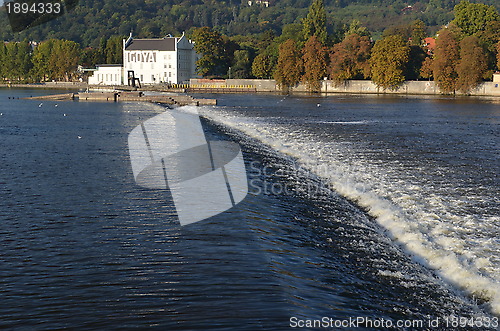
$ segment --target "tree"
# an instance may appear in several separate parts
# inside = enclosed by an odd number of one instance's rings
[[[371,44],[367,36],[361,36],[357,34],[350,34],[340,43],[333,46],[330,56],[330,65],[329,70],[330,78],[339,83],[349,79],[363,78],[368,76],[369,66],[368,60],[370,56]]]
[[[80,58],[80,54],[81,52],[79,44],[73,41],[52,39],[39,44],[36,48],[33,55],[33,75],[38,81],[57,80],[63,80],[68,81],[72,79],[75,74]]]
[[[500,71],[500,40],[496,45],[496,49],[497,55],[496,53],[497,65],[497,69],[499,69]]]
[[[252,75],[260,79],[270,79],[273,75],[274,67],[273,58],[270,54],[264,53],[260,53],[262,54],[257,55],[252,64]]]
[[[28,80],[30,75],[31,70],[33,66],[32,59],[32,49],[30,44],[27,39],[22,42],[18,43],[18,51],[17,56],[14,60],[15,64],[18,69],[20,75],[19,79],[20,78],[24,80]]]
[[[436,41],[436,45],[433,64],[433,75],[437,85],[442,92],[448,93],[455,92],[457,82],[458,74],[456,70],[456,67],[460,57],[459,45],[455,34],[448,29],[444,29],[439,33],[439,37]]]
[[[361,25],[361,23],[358,19],[354,19],[350,24],[348,30],[344,33],[344,39],[353,34],[356,34],[360,36],[365,36],[369,38],[371,37],[371,35],[367,28]]]
[[[56,40],[52,39],[43,42],[38,45],[35,49],[33,55],[33,74],[36,80],[42,82],[54,79],[54,74],[52,71],[52,66],[50,66],[50,62],[53,47]]]
[[[77,69],[78,64],[80,55],[80,46],[76,42],[65,40],[56,40],[53,46],[52,52],[50,58],[50,66],[51,70],[54,74],[54,79],[59,80],[70,81],[73,77]]]
[[[471,3],[467,0],[463,0],[455,6],[454,10],[455,14],[455,18],[452,22],[462,29],[462,30],[466,36],[472,35],[485,30],[489,22],[500,20],[500,15],[493,5],[489,6],[481,3]]]
[[[460,46],[460,60],[457,67],[457,72],[458,76],[457,85],[458,89],[464,93],[469,93],[471,89],[476,87],[483,81],[483,76],[487,69],[487,59],[484,50],[479,43],[479,39],[475,36],[468,36],[461,41]]]
[[[394,89],[405,80],[404,71],[409,58],[409,54],[410,50],[406,43],[400,35],[392,35],[384,38],[376,42],[372,51],[372,56],[370,60],[371,72],[372,81],[379,87]]]
[[[426,27],[425,23],[420,20],[417,20],[412,23],[411,28],[411,40],[410,44],[413,46],[421,46],[422,44],[423,39],[427,36]]]
[[[106,42],[106,47],[102,50],[104,54],[105,58],[106,64],[119,64],[123,63],[123,36],[116,36],[109,38]]]
[[[278,62],[274,73],[274,77],[277,83],[281,88],[284,92],[288,92],[291,87],[299,83],[302,73],[302,64],[301,53],[297,46],[296,41],[290,39],[280,45],[279,49],[279,53]]]
[[[236,50],[234,53],[234,59],[230,78],[234,78],[239,79],[249,78],[251,74],[251,65],[250,52],[247,50]]]
[[[222,37],[219,33],[208,27],[203,27],[194,30],[193,39],[195,43],[195,50],[202,56],[196,63],[198,73],[205,77],[211,75],[223,75],[227,72],[228,62],[226,61],[225,52],[224,41]]]
[[[306,18],[303,21],[303,33],[305,38],[308,38],[312,36],[316,36],[323,45],[327,40],[326,19],[326,13],[324,8],[324,4],[323,0],[313,0],[313,3],[312,3]]]
[[[326,74],[327,64],[327,55],[326,51],[321,43],[316,36],[311,36],[306,43],[303,50],[303,57],[304,71],[303,80],[306,84],[310,92],[321,92],[321,81]]]
[[[420,78],[420,73],[422,65],[426,58],[426,54],[422,47],[412,45],[410,47],[409,60],[406,66],[405,74],[406,80],[416,80]]]
[[[4,42],[0,42],[0,78],[3,80],[5,80],[7,75],[6,72],[5,68],[6,68],[7,55],[7,51],[6,46]]]
[[[420,70],[420,75],[422,78],[429,79],[433,78],[433,60],[431,57],[427,57],[422,64],[422,66]]]

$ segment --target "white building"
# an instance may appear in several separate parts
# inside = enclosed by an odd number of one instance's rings
[[[89,77],[88,83],[92,85],[109,85],[111,86],[122,85],[125,83],[124,79],[123,66],[118,64],[113,65],[97,65],[96,70],[92,70],[94,75]]]
[[[123,65],[98,65],[96,70],[93,70],[93,76],[89,77],[89,84],[96,85],[128,85],[129,81],[129,74],[133,72],[134,77],[139,79],[141,84],[154,84],[167,83],[178,84],[189,81],[189,79],[199,77],[196,73],[196,62],[199,58],[194,49],[194,43],[186,38],[184,34],[180,37],[166,37],[162,39],[133,39],[131,35],[128,39],[123,41]]]
[[[166,37],[162,39],[133,39],[131,35],[127,40],[124,40],[123,56],[125,77],[129,77],[129,72],[133,71],[135,77],[140,79],[141,84],[149,84],[170,83],[177,84],[189,81],[189,79],[198,77],[195,71],[198,58],[194,48],[194,43],[186,38],[184,34],[180,37]]]

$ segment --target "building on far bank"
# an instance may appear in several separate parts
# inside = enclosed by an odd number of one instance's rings
[[[196,73],[196,62],[199,58],[194,48],[194,42],[186,38],[184,34],[180,37],[172,37],[168,36],[161,39],[134,39],[131,34],[127,40],[123,40],[123,65],[97,65],[97,67],[93,72],[93,76],[89,77],[89,84],[96,85],[128,85],[131,74],[140,81],[140,84],[175,84],[188,83],[190,79],[199,77]]]
[[[93,76],[89,77],[88,83],[92,85],[108,85],[113,86],[118,85],[122,85],[125,83],[124,80],[123,66],[118,64],[110,64],[106,65],[97,65],[95,70],[93,70]]]
[[[196,73],[196,62],[198,58],[197,54],[194,49],[194,42],[186,38],[184,34],[180,37],[167,37],[160,39],[133,39],[131,35],[127,40],[124,40],[124,51],[123,55],[124,63],[124,71],[127,78],[129,72],[133,71],[135,77],[140,79],[141,84],[152,84],[167,83],[178,84],[188,82],[190,78],[194,78],[198,77]]]

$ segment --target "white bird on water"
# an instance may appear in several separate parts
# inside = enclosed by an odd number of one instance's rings
[[[319,103],[318,102],[317,107],[320,107],[322,105]]]
[[[78,136],[78,139],[82,139],[82,137],[80,136]]]
[[[63,116],[67,116],[64,112]]]
[[[38,106],[40,109],[43,105],[43,103],[40,103]]]

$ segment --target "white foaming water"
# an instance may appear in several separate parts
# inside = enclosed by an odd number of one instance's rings
[[[498,239],[500,218],[496,216],[471,215],[464,210],[466,202],[460,194],[451,194],[454,189],[445,183],[447,169],[431,164],[425,164],[418,167],[409,167],[399,161],[371,162],[366,156],[366,145],[363,149],[356,145],[332,141],[322,141],[306,130],[292,130],[284,124],[271,123],[257,118],[250,118],[240,115],[233,109],[203,107],[199,113],[214,121],[236,129],[263,142],[278,151],[295,158],[305,167],[328,181],[332,188],[340,194],[354,201],[376,219],[381,226],[388,230],[390,236],[403,247],[414,260],[434,270],[444,279],[467,291],[470,295],[486,300],[494,314],[500,314],[500,240]],[[429,179],[428,173],[444,178],[443,182],[436,183],[435,179]],[[481,200],[481,196],[467,195],[467,200]]]

